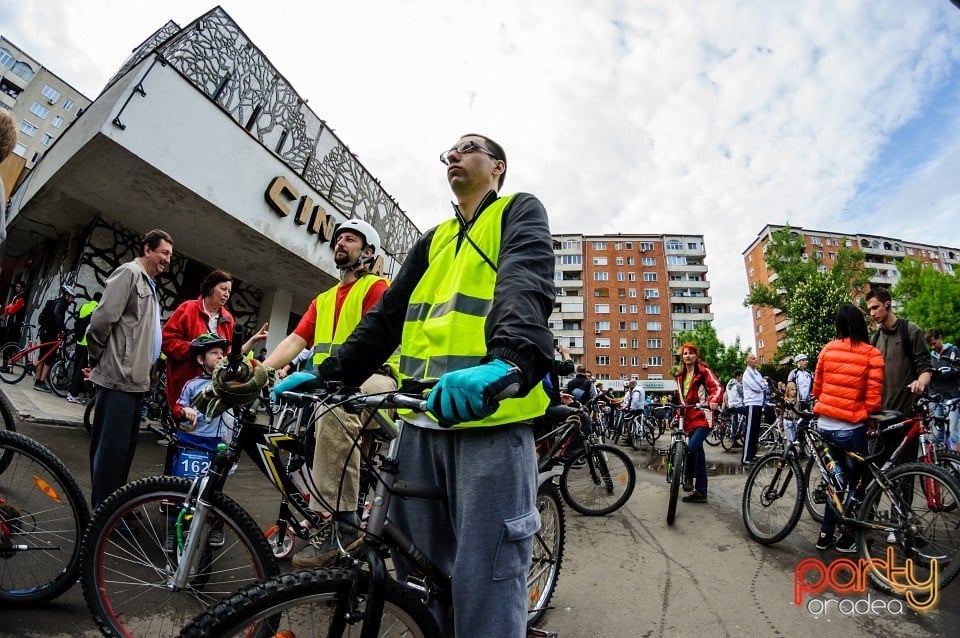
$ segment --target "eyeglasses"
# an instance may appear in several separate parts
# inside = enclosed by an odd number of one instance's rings
[[[471,152],[479,151],[484,153],[495,159],[498,159],[495,154],[486,148],[474,141],[465,141],[440,154],[440,161],[445,165],[449,165],[449,155],[454,151],[460,154],[473,153]]]

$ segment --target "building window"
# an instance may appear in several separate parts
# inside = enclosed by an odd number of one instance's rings
[[[600,314],[609,314],[610,310],[609,304],[595,304],[595,313]]]
[[[27,148],[23,143],[18,142],[14,148],[13,152],[19,156],[25,158],[27,153]]]
[[[595,347],[599,349],[610,349],[610,338],[596,338],[595,341]]]
[[[635,338],[631,339],[631,348],[635,350],[639,348],[639,339]]]
[[[64,121],[62,116],[56,115],[51,122],[51,125],[55,128],[60,128],[63,122]]]
[[[595,271],[593,277],[594,281],[608,281],[608,273],[605,271]]]
[[[54,138],[50,135],[45,133],[42,137],[42,144],[45,146],[49,146]]]
[[[657,304],[647,304],[645,307],[645,312],[649,315],[653,315],[660,314],[660,306]]]
[[[624,264],[624,258],[622,257],[616,257],[616,265],[619,266],[623,266]]]
[[[602,241],[596,241],[592,243],[595,250],[606,250],[606,242]]]
[[[655,272],[644,272],[643,275],[643,280],[649,282],[657,281],[657,273]]]
[[[635,265],[635,258],[633,257],[627,257],[627,265]]]
[[[620,251],[622,248],[621,242],[615,242],[615,250]]]
[[[658,289],[645,288],[644,293],[644,298],[648,299],[653,298],[659,298],[659,293]]]
[[[811,239],[811,244],[815,245],[816,246],[820,246],[822,245],[821,238],[816,236],[812,236]]]
[[[630,329],[631,331],[635,331],[639,330],[639,322],[635,321],[631,321],[630,324]]]
[[[663,356],[649,356],[647,359],[647,365],[654,367],[661,367],[663,364]]]
[[[71,111],[74,105],[73,101],[69,99],[66,99],[63,104],[63,109],[66,113],[67,112]]]
[[[622,314],[627,312],[627,306],[624,304],[620,304],[619,307],[619,312]]]
[[[654,244],[651,242],[641,242],[640,244],[640,248],[641,252],[643,252],[654,249]]]
[[[37,102],[34,102],[30,109],[30,112],[36,115],[41,119],[45,119],[50,110]]]
[[[629,272],[628,271],[627,276],[628,281],[636,281],[636,273],[634,272]]]
[[[594,257],[593,260],[593,265],[598,266],[603,266],[607,265],[607,258],[605,257]]]
[[[33,137],[37,131],[38,127],[25,120],[21,122],[20,131],[29,136]]]
[[[630,304],[629,309],[630,314],[637,314],[638,312],[638,305],[634,304]]]
[[[599,332],[604,330],[609,331],[611,327],[611,323],[608,321],[596,321],[595,324],[595,331]]]
[[[640,365],[640,358],[637,356],[632,356],[631,359],[631,366],[636,367]]]
[[[621,356],[620,359],[620,365],[621,367],[625,367],[627,364],[627,357],[625,356]]]
[[[763,348],[764,346],[764,342],[763,340],[759,340],[758,343],[758,348]]]
[[[631,298],[636,298],[637,296],[637,290],[633,288],[630,288],[628,292],[628,296]]]
[[[14,62],[10,72],[28,82],[33,78],[35,72],[29,65],[22,61]]]
[[[647,339],[647,348],[652,349],[658,349],[662,348],[662,339]]]
[[[627,325],[626,321],[621,321],[619,322],[618,323],[618,330],[623,331],[627,330]]]
[[[632,242],[625,242],[625,249],[629,251],[630,250],[632,250]]]
[[[597,366],[605,367],[610,365],[610,357],[607,355],[596,356],[595,362]]]
[[[679,240],[671,239],[666,242],[665,246],[666,250],[682,250],[682,244]]]
[[[685,255],[667,255],[667,265],[688,265],[687,258]]]
[[[656,261],[655,257],[643,257],[642,260],[642,265],[647,266],[654,266],[656,265]]]
[[[61,93],[49,85],[45,85],[41,93],[45,97],[52,102],[56,102],[60,97]]]
[[[618,271],[616,274],[617,281],[625,281],[625,273]]]
[[[9,68],[15,63],[15,59],[12,55],[8,50],[4,48],[0,48],[0,66],[4,67]]]
[[[562,255],[559,262],[563,265],[582,265],[582,255]]]
[[[646,323],[646,329],[649,331],[662,331],[662,323],[658,321],[650,321]]]
[[[626,349],[628,341],[627,338],[620,338],[619,342],[621,350],[622,349]]]

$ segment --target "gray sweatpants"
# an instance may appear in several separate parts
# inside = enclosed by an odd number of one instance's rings
[[[527,602],[526,579],[531,559],[533,538],[541,523],[535,505],[537,482],[536,458],[532,429],[527,423],[504,426],[442,431],[405,426],[399,454],[400,470],[398,478],[420,484],[445,486],[448,501],[394,498],[389,516],[437,566],[452,578],[456,638],[524,638],[526,634]]]

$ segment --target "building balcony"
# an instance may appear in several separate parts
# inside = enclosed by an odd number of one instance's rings
[[[695,296],[671,294],[669,298],[670,303],[675,304],[702,305],[707,305],[712,303],[712,297],[708,296]]]
[[[668,281],[668,286],[671,288],[688,289],[705,289],[710,287],[710,281],[684,280],[672,280]]]
[[[689,264],[685,265],[667,265],[666,269],[668,273],[681,273],[685,272],[694,273],[706,273],[708,269],[705,264]]]

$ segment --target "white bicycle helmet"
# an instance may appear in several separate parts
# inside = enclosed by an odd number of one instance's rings
[[[376,256],[380,249],[380,238],[378,232],[366,221],[359,219],[350,219],[335,226],[330,245],[332,250],[335,245],[339,234],[347,230],[354,232],[363,237],[366,244],[372,247],[374,252],[372,256]]]
[[[62,293],[63,292],[70,296],[76,297],[77,295],[76,290],[71,286],[67,284],[61,286]]]

